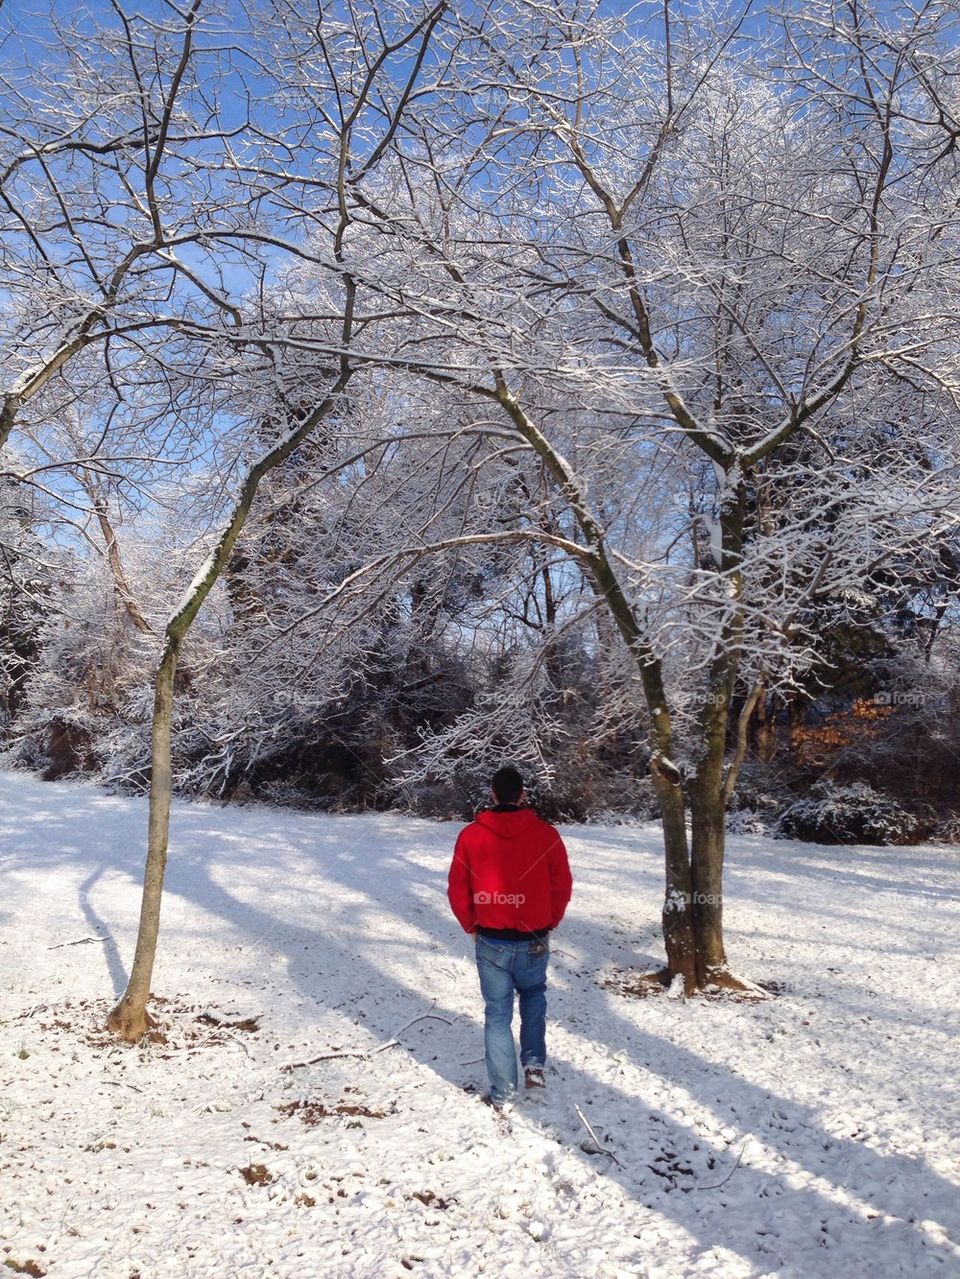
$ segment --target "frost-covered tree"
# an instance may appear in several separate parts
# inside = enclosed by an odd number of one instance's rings
[[[4,477],[0,481],[0,740],[8,740],[12,722],[22,709],[26,687],[41,659],[45,623],[51,609],[51,599],[62,564],[61,558],[49,547],[42,534],[35,493],[23,485]]]
[[[376,254],[360,211],[365,184],[376,180],[377,168],[402,122],[409,99],[420,83],[442,8],[397,3],[372,10],[351,5],[316,22],[271,5],[252,15],[248,52],[257,54],[259,98],[247,108],[250,148],[226,150],[243,212],[243,227],[221,214],[204,238],[224,247],[240,241],[249,291],[229,290],[221,275],[202,289],[212,309],[210,316],[183,321],[182,328],[201,346],[200,367],[187,375],[200,384],[227,383],[222,411],[231,423],[233,485],[208,551],[166,622],[155,681],[152,726],[148,847],[137,946],[126,990],[108,1018],[109,1028],[126,1040],[137,1041],[150,1023],[147,1007],[156,948],[168,845],[172,779],[171,740],[179,654],[200,611],[231,560],[263,478],[290,458],[321,425],[336,424],[348,411],[347,388],[389,357],[393,317],[377,315],[367,292],[359,286],[353,262]],[[290,262],[305,263],[321,283],[304,296]],[[293,154],[301,167],[295,179],[284,170]]]
[[[158,18],[113,7],[65,39],[51,20],[47,54],[28,93],[7,81],[11,128],[0,135],[5,393],[0,445],[14,427],[29,477],[100,536],[99,590],[138,644],[160,646],[152,716],[148,866],[134,973],[111,1024],[129,1039],[142,1033],[157,934],[175,761],[214,785],[240,763],[269,759],[291,708],[275,700],[293,680],[355,710],[370,689],[420,689],[427,733],[412,756],[400,736],[384,742],[411,777],[433,775],[451,758],[509,749],[536,759],[595,722],[648,738],[636,762],[648,765],[665,832],[664,979],[738,985],[725,960],[722,908],[724,815],[746,753],[751,719],[775,691],[796,689],[832,660],[823,620],[850,606],[882,610],[930,585],[929,548],[953,545],[957,518],[957,167],[952,86],[957,69],[956,15],[947,5],[784,4],[758,22],[749,7],[646,5],[619,12],[580,3],[334,4],[315,20],[273,2],[219,11],[202,1]],[[156,508],[188,529],[198,570],[169,609],[163,574],[132,573],[120,529]],[[201,633],[211,647],[196,650],[212,700],[177,730],[175,693],[190,672],[186,646]],[[435,705],[437,662],[458,662],[473,690],[461,705]],[[585,722],[563,704],[588,672],[604,672]],[[57,101],[54,84],[75,86],[79,108]]]
[[[681,975],[686,989],[738,982],[728,970],[722,930],[724,815],[745,751],[747,723],[764,689],[790,680],[817,660],[814,603],[858,588],[883,565],[907,566],[956,524],[957,353],[954,331],[957,161],[943,128],[943,78],[936,93],[918,69],[956,61],[951,10],[830,3],[789,7],[748,35],[744,11],[641,9],[614,18],[573,2],[550,10],[518,2],[460,24],[457,67],[443,110],[433,104],[396,148],[394,185],[369,202],[396,254],[378,259],[372,284],[416,316],[405,353],[408,366],[499,411],[517,446],[539,458],[573,527],[559,540],[541,524],[527,531],[576,558],[633,656],[651,719],[650,764],[664,825],[667,887],[663,916],[668,979]]]

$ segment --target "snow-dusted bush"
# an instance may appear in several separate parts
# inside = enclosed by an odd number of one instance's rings
[[[953,845],[960,845],[960,815],[955,814],[941,819],[935,823],[930,836],[934,841]]]
[[[747,808],[730,810],[726,815],[725,827],[728,834],[741,835],[769,835],[775,829],[775,825],[769,818],[758,812]]]
[[[65,566],[64,579],[56,600],[38,632],[38,656],[24,684],[20,711],[11,728],[7,762],[43,771],[52,780],[73,772],[97,770],[104,757],[105,737],[119,724],[118,707],[147,675],[140,637],[125,624],[123,610],[117,607],[113,583],[102,559],[92,558]]]
[[[776,777],[772,777],[769,766],[757,760],[748,758],[741,769],[736,789],[731,797],[725,821],[727,832],[732,834],[753,835],[767,835],[775,831],[781,814],[790,797]]]
[[[814,784],[807,796],[791,805],[781,816],[776,831],[777,837],[799,839],[826,844],[904,844],[921,837],[924,832],[922,820],[904,809],[894,798],[876,791],[868,784],[860,782],[840,787],[827,780]]]

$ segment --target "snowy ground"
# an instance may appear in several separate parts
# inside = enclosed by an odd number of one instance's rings
[[[956,1068],[960,933],[960,856],[952,849],[827,849],[741,837],[730,842],[727,911],[729,952],[742,973],[784,985],[781,997],[761,1004],[626,997],[597,979],[657,960],[660,864],[656,829],[569,829],[576,895],[552,956],[549,1097],[522,1103],[507,1125],[462,1088],[482,1081],[480,1007],[470,945],[449,915],[443,889],[454,826],[385,816],[332,818],[264,809],[177,805],[155,990],[167,1040],[131,1050],[104,1039],[100,1026],[133,952],[146,807],[81,786],[0,774],[0,1255],[11,1273],[105,1279],[177,1277],[501,1276],[522,1279],[606,1276],[781,1276],[853,1279],[960,1275],[960,1212]],[[615,1160],[589,1151],[577,1104]],[[310,1057],[353,1050],[372,1053],[284,1070]]]

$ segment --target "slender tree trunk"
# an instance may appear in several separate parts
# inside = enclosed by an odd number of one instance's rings
[[[776,723],[771,704],[771,694],[765,689],[761,694],[758,702],[754,733],[756,750],[759,757],[765,764],[772,761],[776,751]]]
[[[156,677],[152,730],[151,775],[148,830],[148,847],[136,950],[127,989],[108,1017],[108,1028],[128,1042],[137,1042],[153,1023],[147,1009],[158,938],[161,903],[167,857],[172,786],[171,749],[171,728],[175,680],[179,643],[168,636]]]
[[[110,521],[106,499],[97,496],[88,488],[103,536],[109,565],[114,581],[115,591],[133,625],[142,634],[153,635],[152,629],[144,617],[131,590],[124,568],[115,531]]]
[[[620,631],[637,663],[647,703],[651,710],[651,774],[661,813],[665,863],[665,893],[661,919],[667,962],[666,968],[654,975],[666,984],[678,976],[682,977],[685,993],[692,994],[698,986],[696,937],[690,908],[692,897],[691,862],[686,830],[685,803],[680,772],[672,758],[672,725],[660,664],[646,644],[635,615],[608,559],[602,542],[597,542],[593,575]]]
[[[129,1042],[138,1041],[150,1024],[147,1005],[157,943],[161,900],[168,847],[170,806],[172,793],[171,730],[175,675],[180,648],[202,605],[229,562],[263,476],[286,459],[327,415],[347,385],[351,372],[345,361],[337,382],[319,406],[260,456],[248,471],[228,519],[217,542],[166,627],[165,643],[156,677],[152,739],[152,762],[147,855],[137,947],[127,988],[108,1018],[107,1027]]]

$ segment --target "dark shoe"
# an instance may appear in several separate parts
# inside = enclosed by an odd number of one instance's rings
[[[513,1109],[515,1104],[513,1098],[500,1101],[495,1100],[489,1092],[482,1096],[481,1101],[498,1113],[503,1114],[509,1114]]]
[[[526,1089],[541,1089],[545,1088],[545,1076],[544,1069],[540,1067],[527,1067],[524,1072]]]

